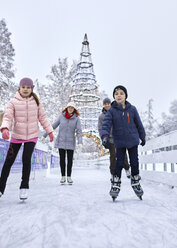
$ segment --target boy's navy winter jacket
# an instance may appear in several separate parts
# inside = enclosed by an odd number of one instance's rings
[[[145,140],[145,131],[141,121],[138,113],[136,107],[132,105],[127,101],[126,102],[126,106],[124,110],[122,106],[123,105],[118,105],[116,101],[114,101],[111,106],[111,107],[107,112],[103,121],[103,123],[101,133],[101,138],[105,137],[105,136],[109,137],[111,128],[112,126],[112,133],[115,147],[118,148],[130,148],[139,145],[141,138],[141,140]]]

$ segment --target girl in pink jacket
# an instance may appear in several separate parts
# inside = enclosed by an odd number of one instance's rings
[[[20,82],[20,86],[13,99],[11,99],[4,114],[2,124],[0,128],[2,135],[2,139],[9,139],[9,130],[13,121],[13,126],[9,149],[2,169],[0,180],[0,197],[3,194],[6,186],[7,179],[9,175],[11,167],[14,162],[22,143],[24,143],[24,146],[22,158],[23,166],[22,175],[22,179],[20,187],[20,199],[24,200],[28,198],[29,180],[31,168],[31,159],[33,151],[39,135],[39,131],[38,122],[41,124],[50,138],[50,142],[54,141],[53,129],[50,123],[47,119],[46,114],[44,108],[42,104],[39,100],[37,96],[33,91],[34,86],[32,80],[28,78],[23,78]]]

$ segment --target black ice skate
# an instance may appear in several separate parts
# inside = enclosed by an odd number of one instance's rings
[[[138,175],[134,175],[136,176],[131,176],[131,185],[135,193],[139,198],[141,201],[142,199],[142,197],[143,193],[144,193],[142,188],[139,182],[141,179],[142,178]]]
[[[121,183],[121,181],[119,177],[115,176],[113,176],[113,181],[112,179],[111,186],[110,195],[112,198],[114,202],[117,197],[120,191]]]

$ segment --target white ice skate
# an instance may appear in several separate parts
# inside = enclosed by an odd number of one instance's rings
[[[61,184],[64,184],[66,181],[66,176],[62,176],[61,180],[60,181]]]
[[[26,188],[22,188],[21,187],[19,196],[20,200],[26,200],[28,197],[28,189]]]
[[[68,184],[72,184],[73,182],[74,181],[70,178],[72,177],[67,177],[67,180]]]

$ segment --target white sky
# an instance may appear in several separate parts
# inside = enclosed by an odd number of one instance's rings
[[[154,99],[153,107],[155,116],[160,117],[162,111],[168,113],[168,109],[172,101],[177,98],[177,34],[176,30],[177,18],[177,0],[171,0],[88,0],[90,1],[72,0],[32,0],[28,1],[24,0],[0,0],[0,18],[5,18],[9,30],[12,34],[11,39],[16,52],[15,61],[15,65],[17,69],[16,77],[17,83],[23,76],[28,76],[34,79],[38,78],[40,82],[47,82],[45,77],[50,71],[50,67],[57,62],[58,58],[68,57],[70,61],[79,59],[84,33],[88,34],[97,82],[108,94],[111,98],[113,89],[116,85],[121,84],[127,87],[129,96],[128,100],[140,110],[145,110],[147,102],[150,98]]]

